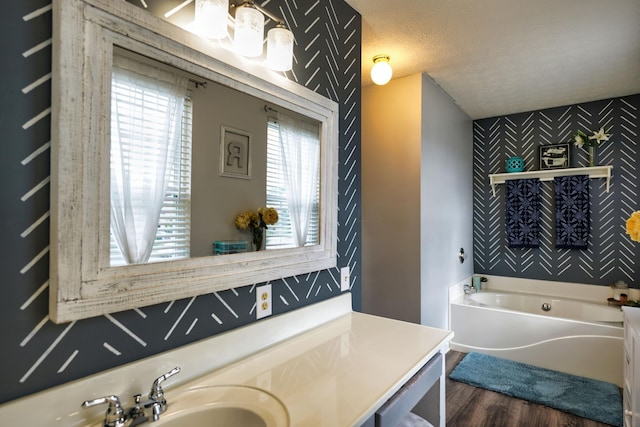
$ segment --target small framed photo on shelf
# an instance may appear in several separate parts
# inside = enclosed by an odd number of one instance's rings
[[[539,146],[539,154],[540,170],[570,168],[570,143],[564,143],[564,144],[544,145]]]

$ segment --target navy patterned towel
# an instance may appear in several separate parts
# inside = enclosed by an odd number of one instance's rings
[[[590,231],[589,204],[589,175],[575,175],[571,176],[555,177],[554,181],[555,187],[555,210],[556,232],[556,247],[560,248],[577,249],[586,249],[588,246],[588,238]]]
[[[508,246],[512,248],[531,247],[539,247],[539,241],[540,196],[541,183],[539,179],[517,179],[517,180],[506,180],[506,227]]]

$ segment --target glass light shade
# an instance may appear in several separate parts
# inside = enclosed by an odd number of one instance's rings
[[[374,83],[378,85],[383,85],[387,83],[391,80],[392,74],[392,69],[389,63],[389,57],[383,55],[374,57],[374,65],[371,71],[371,77]]]
[[[258,10],[248,6],[241,6],[236,9],[235,20],[234,49],[238,54],[248,57],[256,57],[262,55],[263,47],[264,21],[264,15]]]
[[[220,39],[227,36],[227,30],[229,3],[229,0],[195,0],[195,25],[196,33],[208,39]]]
[[[268,30],[267,43],[267,66],[274,71],[286,71],[291,70],[292,66],[293,50],[293,35],[291,31],[280,26]]]

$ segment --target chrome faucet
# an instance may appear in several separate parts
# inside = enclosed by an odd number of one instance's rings
[[[159,415],[165,412],[167,406],[167,402],[164,396],[164,392],[160,384],[170,377],[180,372],[180,368],[177,367],[157,378],[156,378],[152,385],[151,389],[149,393],[149,400],[153,402],[152,406],[152,417],[153,421],[157,421],[159,419]]]
[[[148,421],[150,417],[146,414],[146,409],[151,408],[150,415],[152,421],[157,421],[162,413],[166,410],[168,404],[165,398],[161,383],[170,377],[180,372],[180,368],[177,367],[154,380],[147,400],[142,401],[142,395],[138,394],[134,395],[134,405],[125,410],[122,406],[118,396],[112,395],[86,401],[82,403],[81,407],[92,407],[98,405],[105,404],[109,405],[105,414],[105,418],[103,422],[103,427],[134,427]]]
[[[476,288],[468,284],[464,284],[463,289],[465,294],[471,294],[475,292],[476,292]]]

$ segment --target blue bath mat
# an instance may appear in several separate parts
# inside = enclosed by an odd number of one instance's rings
[[[623,421],[621,393],[618,387],[614,384],[550,370],[487,355],[472,352],[467,354],[451,373],[449,378],[471,385],[550,407],[579,416],[615,426],[622,426]]]

